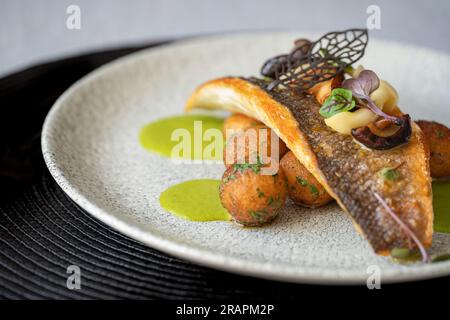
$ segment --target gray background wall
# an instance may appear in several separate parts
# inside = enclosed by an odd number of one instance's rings
[[[369,5],[376,4],[381,8],[381,29],[371,32],[372,37],[385,38],[432,47],[442,51],[450,52],[450,0],[334,0],[269,0],[94,0],[0,0],[0,76],[36,63],[91,50],[128,44],[140,43],[151,40],[181,37],[187,35],[239,30],[292,29],[323,32],[357,26],[365,26],[367,17],[366,10]],[[72,4],[77,4],[81,9],[81,30],[69,30],[66,26],[66,8]]]

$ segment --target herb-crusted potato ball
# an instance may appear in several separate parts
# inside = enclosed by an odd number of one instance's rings
[[[421,120],[416,122],[421,128],[428,143],[430,151],[430,164],[431,176],[434,178],[445,178],[450,177],[450,129],[440,123]]]
[[[274,144],[274,152],[278,151],[278,159],[273,159],[273,160],[278,162],[281,158],[288,150],[286,144],[269,128],[263,125],[257,125],[246,129],[246,130],[235,135],[229,138],[225,146],[224,155],[224,163],[227,168],[236,163],[256,163],[259,158],[263,164],[268,164],[272,159],[272,135],[278,142],[278,149]]]
[[[222,183],[220,187],[220,196],[222,204],[229,212],[235,221],[240,224],[246,226],[260,226],[271,222],[279,213],[280,209],[284,207],[287,194],[286,182],[283,174],[280,170],[276,175],[265,175],[261,173],[261,164],[235,164],[227,169],[222,178]]]
[[[332,200],[331,196],[326,191],[323,187],[315,178],[299,161],[290,150],[282,159],[280,163],[280,167],[284,174],[287,180],[288,196],[296,203],[308,207],[318,207],[326,204]]]
[[[226,138],[229,138],[226,136],[227,132],[227,131],[231,133],[233,132],[231,131],[241,130],[245,130],[251,127],[256,126],[263,125],[262,123],[255,119],[239,113],[234,113],[236,114],[233,114],[224,121],[223,128],[223,132]]]

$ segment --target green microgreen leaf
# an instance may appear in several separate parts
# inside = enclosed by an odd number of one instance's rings
[[[354,98],[353,100],[352,91],[347,89],[341,88],[336,88],[332,90],[332,91],[330,96],[326,99],[319,112],[323,117],[328,118],[339,113],[349,111],[353,109],[356,104]]]

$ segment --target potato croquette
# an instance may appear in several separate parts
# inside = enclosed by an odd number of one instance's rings
[[[282,159],[280,163],[280,171],[283,171],[287,181],[288,194],[291,199],[297,204],[308,207],[318,207],[329,203],[332,199],[331,197],[323,187],[315,178],[299,161],[290,150]]]
[[[263,125],[257,125],[249,128],[242,132],[231,137],[226,143],[224,153],[224,163],[227,168],[236,163],[256,163],[259,158],[263,164],[268,164],[273,160],[278,162],[288,150],[285,143],[270,129]],[[272,134],[278,143],[278,146],[272,145]],[[274,148],[274,152],[277,152],[278,158],[272,158],[272,147]]]
[[[446,178],[450,177],[450,129],[440,123],[420,120],[417,123],[423,131],[430,150],[430,164],[431,176],[434,178]]]
[[[222,183],[220,187],[220,196],[222,204],[229,212],[236,222],[244,226],[260,226],[269,223],[276,218],[282,208],[284,207],[287,195],[287,190],[285,178],[281,171],[274,175],[265,175],[261,174],[261,166],[249,164],[235,164],[227,169],[222,178]]]

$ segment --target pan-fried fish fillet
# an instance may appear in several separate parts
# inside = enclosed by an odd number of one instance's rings
[[[215,109],[224,109],[245,114],[255,118],[274,130],[301,162],[316,178],[352,219],[357,230],[364,235],[377,253],[388,254],[391,249],[398,247],[405,248],[413,244],[399,224],[394,220],[375,196],[380,195],[406,225],[410,228],[425,247],[429,247],[432,241],[433,225],[432,193],[429,166],[429,157],[422,132],[416,124],[412,122],[413,132],[409,143],[389,150],[368,150],[355,143],[351,136],[339,134],[327,126],[318,112],[320,106],[312,95],[299,94],[289,89],[276,89],[269,92],[265,89],[267,83],[262,80],[254,78],[247,79],[230,77],[209,81],[198,88],[192,95],[187,103],[186,111],[196,108]],[[380,174],[381,169],[398,167],[399,178],[394,181],[385,180]]]

